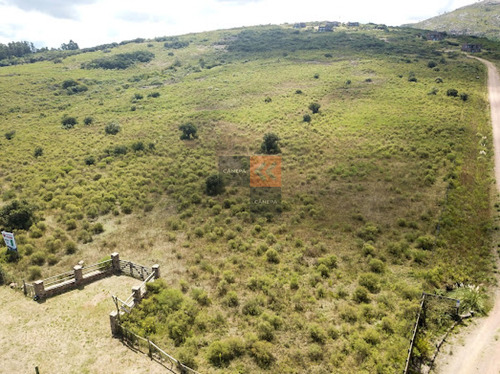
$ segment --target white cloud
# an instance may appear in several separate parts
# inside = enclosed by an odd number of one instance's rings
[[[0,43],[6,43],[13,40],[43,41],[48,47],[58,47],[72,39],[82,47],[87,47],[141,37],[151,38],[157,36],[172,35],[235,27],[274,23],[272,24],[328,20],[370,22],[397,25],[419,21],[476,2],[475,0],[426,0],[407,2],[392,0],[310,0],[306,1],[282,0],[184,0],[173,3],[160,0],[49,0],[45,1],[33,0],[0,0]]]

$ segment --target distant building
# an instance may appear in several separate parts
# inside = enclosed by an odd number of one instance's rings
[[[318,28],[318,32],[332,32],[333,30],[333,26],[329,24],[325,25],[320,25]]]
[[[444,40],[444,38],[448,35],[444,32],[431,32],[427,34],[426,39],[432,41],[439,41]]]
[[[306,23],[300,22],[302,23],[295,23],[293,27],[296,29],[304,28],[306,27]]]
[[[348,22],[347,25],[349,27],[359,27],[360,25],[360,23],[358,22]]]
[[[465,52],[476,53],[477,53],[481,52],[482,46],[479,44],[473,44],[465,43],[467,44],[463,44],[461,50]]]
[[[330,25],[332,27],[339,27],[341,26],[341,22],[337,21],[332,21],[334,22],[328,22],[327,25]]]

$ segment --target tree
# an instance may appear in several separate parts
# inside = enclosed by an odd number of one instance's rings
[[[261,152],[267,154],[276,154],[281,152],[278,142],[280,141],[280,139],[276,134],[272,133],[268,133],[264,135],[264,140],[262,144],[261,145]]]
[[[308,108],[312,111],[313,114],[318,113],[321,106],[319,103],[315,102],[314,102],[310,104]]]
[[[19,229],[28,230],[32,225],[34,221],[34,207],[29,204],[24,200],[21,201],[15,200],[10,203],[4,206],[0,211],[0,227],[10,231],[15,229]]]
[[[180,137],[181,140],[189,140],[198,138],[197,133],[197,127],[190,123],[185,123],[187,124],[180,125],[179,128],[183,133]]]
[[[70,129],[74,127],[77,123],[77,119],[74,117],[71,117],[64,115],[61,121],[63,130],[64,129]]]
[[[62,44],[61,47],[62,50],[78,50],[79,48],[78,44],[72,40],[70,40],[67,44],[65,43]]]
[[[213,174],[208,177],[206,181],[206,191],[207,195],[212,196],[218,195],[224,192],[225,190],[224,183],[222,177],[218,174]]]

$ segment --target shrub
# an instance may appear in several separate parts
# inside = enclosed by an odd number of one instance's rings
[[[15,130],[11,130],[11,131],[6,132],[4,135],[7,140],[12,140],[14,137],[16,132]]]
[[[352,297],[355,302],[360,303],[369,303],[370,301],[368,294],[368,290],[364,287],[362,286],[358,286],[355,290]]]
[[[317,344],[312,344],[308,349],[308,356],[311,361],[319,362],[320,361],[323,359],[323,348]]]
[[[370,291],[370,292],[375,293],[379,292],[380,290],[379,280],[378,280],[377,276],[372,273],[365,273],[360,275],[359,280],[359,285],[364,287]]]
[[[460,93],[460,95],[459,95],[461,100],[463,101],[467,101],[469,96],[467,93]]]
[[[160,93],[158,92],[151,92],[153,93],[149,93],[148,96],[149,97],[156,98],[160,97]]]
[[[272,353],[272,344],[268,342],[262,341],[257,341],[252,345],[251,350],[251,354],[258,366],[264,369],[269,368],[273,363],[275,359]]]
[[[311,120],[311,116],[309,114],[305,114],[303,117],[303,122],[305,122],[309,123]]]
[[[301,94],[304,92],[302,90],[298,89],[294,92],[297,94]]]
[[[94,120],[93,117],[89,116],[88,116],[84,118],[84,125],[88,125],[87,126],[92,124]]]
[[[210,344],[207,350],[207,359],[213,366],[222,367],[226,366],[235,358],[242,355],[245,349],[245,345],[241,338],[234,337],[219,341],[215,341]]]
[[[416,247],[425,250],[431,250],[434,248],[436,240],[432,235],[425,235],[423,236],[419,236],[416,240]]]
[[[384,262],[379,259],[371,259],[369,262],[370,271],[374,272],[375,273],[380,273],[380,274],[385,272],[385,266]]]
[[[121,131],[121,127],[118,123],[114,122],[112,122],[105,126],[105,133],[111,135],[115,135],[119,132]]]
[[[236,292],[234,291],[229,291],[224,299],[223,303],[227,306],[230,307],[235,307],[239,306],[239,300]]]
[[[268,341],[272,341],[274,338],[274,329],[272,325],[269,322],[265,321],[260,321],[257,326],[257,334],[259,339]]]
[[[327,336],[327,335],[323,329],[317,324],[312,324],[309,328],[309,334],[312,340],[317,343],[323,344],[326,342]]]
[[[106,69],[125,69],[131,66],[137,62],[148,62],[152,60],[155,56],[154,54],[148,51],[134,51],[136,52],[124,53],[115,55],[110,57],[97,59],[92,60],[91,62],[86,64],[82,64],[82,68],[91,69],[95,69],[99,68]]]
[[[97,235],[98,234],[103,233],[104,231],[103,225],[101,223],[97,222],[91,228],[92,233]]]
[[[131,147],[135,152],[142,151],[145,149],[144,143],[141,141],[137,141],[139,142],[134,142]]]
[[[85,164],[89,166],[92,165],[94,165],[96,160],[95,161],[95,157],[90,155],[85,158]]]
[[[75,242],[71,241],[67,241],[65,244],[65,248],[66,254],[71,255],[69,254],[74,254],[77,250],[77,245]]]
[[[35,157],[37,158],[43,155],[43,148],[39,146],[37,146],[36,148],[35,146],[34,153],[33,152],[34,156]]]
[[[242,313],[246,315],[257,316],[261,314],[262,313],[262,309],[260,305],[260,301],[256,299],[251,299],[243,306],[242,311]]]
[[[31,281],[41,278],[42,272],[40,267],[38,266],[32,266],[28,267],[28,279]]]
[[[189,140],[196,139],[198,138],[196,126],[191,123],[187,123],[179,126],[179,130],[183,131],[180,137],[181,140]]]
[[[270,263],[278,264],[280,261],[278,253],[275,249],[271,248],[272,249],[268,249],[266,253],[266,260]]]
[[[225,190],[223,178],[218,174],[211,174],[207,179],[205,183],[205,190],[207,195],[212,196],[218,195],[223,193]]]
[[[458,91],[455,89],[448,89],[446,93],[447,96],[452,97],[457,97],[458,95]]]
[[[137,100],[141,100],[145,97],[143,95],[139,93],[135,93],[132,100],[134,101]]]
[[[64,115],[61,121],[63,130],[64,129],[70,129],[72,128],[78,123],[76,118],[75,117],[65,116]]]
[[[427,63],[427,67],[429,68],[433,68],[437,66],[437,63],[434,61],[430,61]]]
[[[32,254],[30,259],[32,264],[35,265],[41,266],[45,263],[46,259],[46,253],[42,251],[38,251]]]
[[[319,103],[315,102],[314,102],[310,104],[308,108],[312,111],[313,115],[314,114],[318,113],[321,106]]]
[[[278,142],[280,141],[280,139],[276,134],[272,133],[268,133],[264,135],[264,140],[262,144],[261,145],[261,152],[267,154],[276,154],[281,152]]]
[[[0,227],[4,228],[5,230],[10,231],[17,229],[28,230],[32,225],[34,221],[34,212],[35,208],[24,200],[20,201],[14,200],[0,209]]]

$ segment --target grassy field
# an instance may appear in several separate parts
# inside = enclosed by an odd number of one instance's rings
[[[457,282],[487,285],[491,279],[491,138],[484,65],[457,52],[458,38],[437,43],[425,41],[417,30],[404,29],[376,30],[372,27],[323,34],[293,31],[278,27],[260,27],[181,36],[177,39],[130,43],[105,51],[73,55],[57,63],[49,61],[0,68],[0,210],[15,201],[26,200],[35,217],[29,229],[16,231],[21,257],[13,261],[4,251],[2,267],[12,278],[32,280],[65,271],[81,258],[90,264],[117,250],[122,257],[145,264],[160,263],[166,283],[130,317],[129,325],[203,373],[224,372],[398,373],[404,365],[411,329],[422,291],[444,293]],[[206,196],[205,181],[218,170],[219,156],[249,156],[258,154],[265,133],[278,134],[282,160],[282,214],[255,215],[250,212],[248,187],[228,186],[222,195]],[[155,54],[149,62],[137,62],[126,69],[87,68],[140,50]],[[197,127],[198,140],[180,140],[179,125],[190,122]],[[74,116],[78,124],[62,128],[63,120]],[[315,115],[308,108],[311,103],[321,104]],[[109,135],[112,122],[121,131]],[[422,342],[420,355],[428,355]]]

